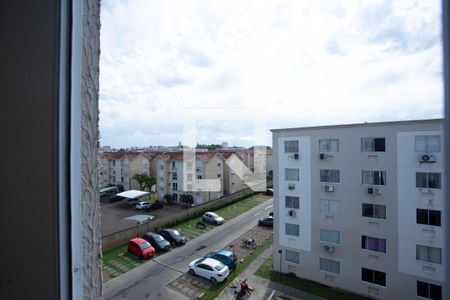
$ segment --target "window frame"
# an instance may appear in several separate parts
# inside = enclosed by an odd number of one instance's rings
[[[285,235],[294,236],[296,237],[300,237],[300,226],[297,224],[289,223],[285,223]],[[298,235],[292,234],[293,233],[288,233],[288,229],[289,227],[294,234],[296,230],[298,233]],[[295,230],[293,229],[296,228]]]
[[[380,253],[387,253],[387,240],[383,238],[382,238],[373,237],[365,235],[361,235],[361,247],[363,250],[372,251]],[[371,242],[372,243],[376,244],[374,248],[370,248],[374,245],[371,246]],[[385,251],[380,250],[384,247],[384,250]],[[384,246],[383,245],[384,242]]]
[[[340,262],[338,261],[327,258],[319,257],[319,269],[320,271],[332,274],[338,275],[342,274],[340,272]],[[337,264],[338,268],[338,272],[333,272],[332,269],[332,264]],[[322,262],[328,263],[328,269],[322,269]]]
[[[285,181],[296,181],[298,182],[300,178],[300,172],[299,168],[285,168],[285,177],[284,175]],[[293,175],[292,177],[295,179],[288,179],[288,175]],[[291,171],[291,173],[288,172]]]
[[[442,186],[442,173],[432,172],[416,172],[416,188],[438,189],[440,190]],[[434,182],[437,180],[430,180],[430,176],[434,176],[437,175],[439,186],[440,187],[430,187],[430,182]],[[419,182],[420,183],[423,183],[423,179],[422,179],[418,177],[422,175],[425,175],[425,186],[420,186]]]
[[[284,153],[298,153],[299,151],[299,141],[297,140],[285,140],[284,143]],[[297,145],[295,146],[293,146],[287,143],[292,143]]]
[[[387,178],[387,172],[382,170],[362,170],[361,173],[361,185],[387,186],[386,180]],[[368,182],[365,182],[365,179],[368,179]]]
[[[327,199],[319,199],[319,210],[321,214],[330,215],[331,215],[335,216],[340,214],[341,208],[341,200]],[[323,204],[322,206],[323,202],[328,202],[327,206],[328,208],[327,212],[322,210]],[[338,208],[337,211],[331,211],[332,206],[333,207],[337,207]],[[332,205],[332,203],[337,203],[337,205]]]
[[[432,210],[428,209],[416,208],[416,224],[431,226],[434,226],[441,227],[442,223],[442,219],[441,212],[440,210]],[[434,212],[438,213],[438,216],[439,224],[430,224],[430,212]],[[419,222],[419,212],[426,212],[426,216],[424,216],[426,219],[426,223],[423,223]]]
[[[285,250],[285,261],[292,263],[299,264],[300,262],[300,253],[296,251]],[[295,256],[296,259],[290,259],[291,257],[289,256]]]
[[[361,137],[361,152],[364,153],[373,153],[386,152],[386,137]],[[377,141],[380,141],[378,140],[383,140],[383,146],[384,150],[376,150],[377,148]],[[368,150],[367,148],[367,142],[372,142]]]
[[[300,197],[296,196],[285,196],[285,208],[292,209],[300,209]],[[290,206],[288,206],[288,202],[290,201],[292,205]],[[294,206],[295,202],[297,203],[297,207]]]
[[[380,286],[386,287],[387,283],[386,276],[387,275],[386,272],[379,271],[362,267],[361,270],[361,280],[364,282],[377,285]],[[364,280],[364,270],[370,271],[372,273],[370,277],[372,277],[372,280],[370,281]],[[384,281],[383,279],[384,285],[376,282],[376,276],[378,272],[378,275],[383,275],[384,277]]]
[[[328,229],[319,229],[319,240],[321,243],[325,243],[337,245],[341,245],[341,238],[340,231]],[[323,238],[322,233],[327,233],[325,232],[332,233],[338,233],[338,242],[321,239]]]
[[[442,145],[441,139],[441,135],[437,134],[435,135],[416,135],[414,138],[414,148],[416,153],[440,153],[442,148],[441,143]],[[436,151],[432,151],[433,149],[428,148],[431,147],[429,144],[428,140],[433,137],[437,137],[438,139],[438,150]],[[425,146],[424,150],[422,150],[418,149],[418,143],[417,145],[418,138],[425,138]]]
[[[319,152],[322,153],[337,153],[339,152],[340,140],[338,139],[332,138],[328,138],[330,139],[319,139]],[[332,150],[332,142],[336,142],[336,151]],[[321,147],[325,144],[326,145],[328,149],[323,149],[323,147]]]
[[[416,244],[416,260],[419,261],[429,263],[437,264],[442,265],[442,248],[428,246],[424,245]],[[433,261],[433,253],[431,253],[435,250],[438,250],[439,256],[439,262]],[[425,254],[426,258],[421,260],[420,255],[421,257],[419,249],[426,249],[426,253]]]
[[[362,211],[362,217],[364,217],[381,220],[386,220],[387,218],[386,209],[386,205],[379,204],[367,203],[362,203],[362,207],[361,205]],[[377,208],[380,207],[384,208],[384,218],[376,217],[375,214],[375,205]],[[372,215],[373,216],[370,216],[364,215],[364,205],[369,205],[373,207],[371,207]],[[376,210],[379,211],[379,209]]]
[[[331,184],[340,184],[340,169],[320,169],[319,174],[320,179],[320,183]],[[333,178],[333,171],[337,172],[337,177],[337,181],[332,181]],[[322,181],[322,178],[326,176],[327,178],[328,176],[327,181]],[[326,175],[322,174],[323,172],[327,172],[330,173]],[[336,174],[336,173],[334,174],[335,176]]]

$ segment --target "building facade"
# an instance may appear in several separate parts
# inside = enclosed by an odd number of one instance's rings
[[[273,265],[275,269],[324,284],[378,299],[394,299],[400,297],[407,299],[445,299],[443,292],[445,257],[443,224],[444,220],[443,121],[439,119],[299,128],[273,130],[274,184],[274,207],[275,221],[274,228]]]

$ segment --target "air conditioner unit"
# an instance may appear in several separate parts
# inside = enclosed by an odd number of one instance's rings
[[[295,184],[289,184],[288,187],[289,190],[294,190],[295,188]]]
[[[321,159],[319,160],[324,160],[326,157],[325,153],[320,153],[319,158]]]
[[[370,195],[379,195],[379,189],[377,188],[372,187],[368,187],[367,189],[367,193]]]
[[[419,159],[420,163],[432,163],[436,162],[436,160],[435,156],[427,153],[423,153],[419,155]]]
[[[334,190],[334,186],[332,185],[324,185],[323,187],[323,191],[328,192],[333,192]]]
[[[295,160],[298,160],[299,158],[299,154],[297,153],[296,152],[293,156]]]
[[[296,216],[296,212],[293,210],[289,210],[288,215],[291,217],[295,217]]]
[[[330,244],[324,244],[323,247],[324,250],[328,252],[334,252],[335,250],[335,246]]]

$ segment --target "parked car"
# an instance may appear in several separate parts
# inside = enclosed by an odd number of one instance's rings
[[[186,237],[178,231],[174,229],[164,229],[156,233],[160,234],[163,237],[173,245],[180,246],[185,244],[186,242]]]
[[[128,252],[133,254],[143,259],[146,259],[151,257],[155,254],[155,250],[150,244],[150,243],[145,240],[141,238],[132,238],[128,243]]]
[[[267,188],[265,194],[266,195],[273,195],[273,191],[274,192],[272,188]]]
[[[266,226],[273,227],[273,216],[267,216],[269,217],[265,217],[258,220],[258,224],[262,226]]]
[[[220,216],[213,212],[205,212],[203,215],[203,219],[204,221],[219,225],[222,224],[223,224],[224,220],[223,217]]]
[[[137,199],[128,199],[128,203],[130,206],[134,206],[143,200]]]
[[[221,282],[225,280],[229,274],[229,270],[228,267],[219,261],[211,258],[201,258],[193,261],[189,264],[189,273],[192,275],[197,275],[205,278],[211,281],[212,283]]]
[[[229,269],[229,270],[233,270],[236,268],[237,264],[237,257],[233,252],[223,249],[222,250],[210,252],[203,257],[208,258],[212,258],[217,260],[221,262],[226,265]]]
[[[162,208],[163,206],[162,202],[158,201],[154,201],[156,202],[150,203],[150,204],[146,209],[147,211],[156,210]]]
[[[150,206],[150,202],[144,201],[139,202],[136,206],[136,209],[141,210],[146,209]]]
[[[165,239],[159,234],[151,232],[147,232],[141,237],[150,243],[156,250],[161,251],[167,251],[169,250],[171,246],[170,242],[169,242]]]

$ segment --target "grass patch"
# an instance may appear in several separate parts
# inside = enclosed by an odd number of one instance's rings
[[[290,276],[282,273],[280,278],[280,273],[272,270],[272,259],[268,259],[257,271],[255,274],[261,277],[272,281],[277,282],[290,287],[327,299],[336,300],[366,300],[370,298],[368,298],[350,293],[338,290],[319,283],[308,280]]]
[[[234,279],[250,265],[259,255],[272,245],[273,240],[271,238],[264,241],[261,246],[256,249],[250,254],[246,256],[243,262],[238,264],[236,268],[229,276],[224,282],[216,284],[209,289],[204,294],[201,298],[201,300],[211,300],[216,298],[222,291],[224,289],[230,285]]]

